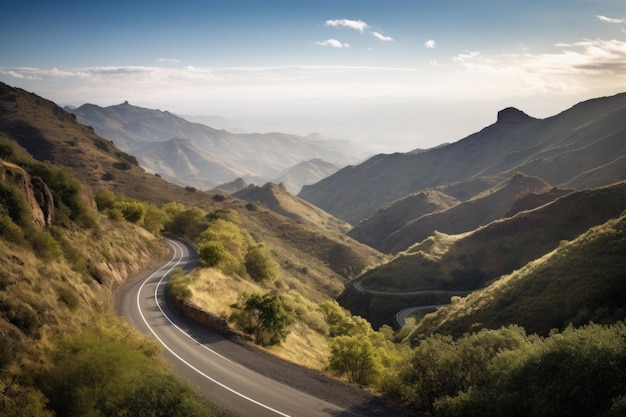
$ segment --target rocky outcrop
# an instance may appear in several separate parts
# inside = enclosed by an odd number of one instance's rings
[[[41,228],[52,225],[54,217],[54,200],[53,195],[48,185],[39,178],[30,176],[27,171],[17,165],[4,161],[0,161],[0,177],[4,180],[13,184],[21,190],[32,211],[32,216],[35,224]]]
[[[504,123],[517,123],[533,119],[533,118],[528,115],[522,111],[513,107],[508,107],[498,112],[497,117],[497,122],[501,124]]]

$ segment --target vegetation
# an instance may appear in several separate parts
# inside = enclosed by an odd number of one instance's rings
[[[437,233],[386,264],[366,271],[367,285],[377,289],[466,288],[491,283],[488,289],[453,301],[452,305],[420,320],[410,319],[398,332],[381,325],[376,332],[367,320],[348,312],[332,299],[367,265],[382,261],[384,257],[339,235],[327,233],[280,216],[255,203],[244,203],[223,195],[213,199],[201,191],[173,187],[141,171],[129,157],[64,116],[55,106],[43,106],[1,85],[0,106],[9,100],[21,110],[1,111],[2,127],[39,157],[70,166],[72,171],[35,159],[9,139],[0,138],[0,400],[0,414],[9,416],[228,415],[202,402],[191,389],[168,373],[157,346],[111,314],[111,289],[167,251],[157,235],[163,231],[196,241],[204,267],[186,275],[176,270],[170,287],[176,297],[193,301],[230,319],[271,352],[378,391],[424,416],[623,416],[626,412],[626,333],[623,277],[625,245],[624,184],[576,193],[542,208],[517,215],[514,221],[500,221],[461,237]],[[53,216],[43,222],[34,208],[42,203],[26,190],[37,185],[50,192]],[[396,308],[399,302],[373,296],[366,301],[382,312]],[[16,122],[11,114],[31,114],[33,107],[42,113],[28,122]],[[83,183],[88,183],[95,191],[96,210]],[[412,159],[402,155],[389,155],[394,164]],[[364,313],[363,305],[355,305],[352,311]],[[54,122],[44,116],[50,109]],[[71,172],[81,172],[80,181]]]
[[[110,193],[99,193],[100,214],[92,207],[82,186],[68,171],[50,164],[36,161],[20,148],[3,139],[0,143],[0,315],[0,413],[4,416],[80,416],[157,415],[226,416],[227,412],[205,403],[194,390],[172,375],[160,357],[160,347],[113,315],[111,289],[129,275],[140,272],[156,257],[164,255],[166,250],[161,240],[137,225],[157,234],[166,223],[165,212],[150,205]]]
[[[496,328],[515,323],[521,325],[529,332],[546,335],[554,328],[563,329],[570,324],[580,326],[591,322],[609,324],[626,318],[626,284],[624,277],[626,246],[626,214],[591,229],[571,242],[563,241],[556,250],[516,271],[497,280],[487,287],[459,300],[448,307],[428,316],[420,322],[415,337],[436,332],[459,336],[478,327]]]
[[[407,400],[418,410],[430,412],[438,416],[620,416],[626,411],[624,399],[626,394],[626,369],[623,365],[626,358],[626,325],[621,322],[610,326],[590,325],[576,329],[571,326],[561,333],[554,333],[545,338],[526,334],[522,328],[515,326],[469,334],[457,340],[447,336],[432,336],[421,341],[414,349],[410,365],[400,374],[405,388],[402,397]]]
[[[279,296],[272,294],[265,294],[254,293],[250,294],[243,294],[239,302],[231,306],[234,311],[229,318],[246,333],[252,336],[255,343],[265,346],[270,346],[278,344],[285,339],[289,333],[289,325],[293,323],[294,319],[293,315],[288,311],[284,302]]]
[[[50,358],[53,365],[43,373],[44,390],[49,400],[49,407],[58,415],[71,417],[88,415],[101,416],[130,415],[161,416],[204,416],[208,414],[216,416],[227,416],[225,412],[202,401],[197,392],[177,379],[170,373],[159,358],[160,349],[156,342],[150,342],[133,334],[125,324],[109,318],[109,323],[100,324],[100,328],[87,328],[79,334],[65,338],[52,353]],[[125,340],[130,334],[132,339],[130,343]]]

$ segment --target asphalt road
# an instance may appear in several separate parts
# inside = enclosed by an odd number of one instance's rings
[[[132,324],[144,333],[150,334],[163,345],[165,358],[172,363],[175,372],[198,389],[207,400],[220,404],[244,416],[300,416],[304,417],[325,416],[360,416],[361,414],[337,406],[277,381],[270,377],[254,371],[226,357],[227,353],[241,348],[238,344],[213,331],[201,330],[182,317],[166,303],[166,290],[167,274],[177,267],[189,270],[196,262],[196,255],[183,242],[167,239],[173,251],[172,258],[154,272],[124,286],[120,291],[117,298],[118,310]]]

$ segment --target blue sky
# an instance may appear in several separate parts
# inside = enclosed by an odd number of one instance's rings
[[[254,131],[277,130],[302,134],[316,131],[328,136],[352,139],[388,151],[427,147],[459,139],[495,121],[496,111],[513,105],[535,117],[549,117],[582,100],[626,91],[626,2],[622,0],[467,0],[448,1],[444,0],[224,1],[180,1],[169,4],[150,1],[24,1],[4,7],[0,35],[0,81],[32,91],[63,105],[88,102],[105,106],[123,102],[185,114],[210,114],[229,118]]]

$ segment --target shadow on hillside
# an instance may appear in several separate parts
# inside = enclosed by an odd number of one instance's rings
[[[14,121],[6,124],[4,129],[5,133],[11,137],[29,152],[36,159],[41,161],[53,159],[54,144],[47,140],[40,130],[25,121]]]

